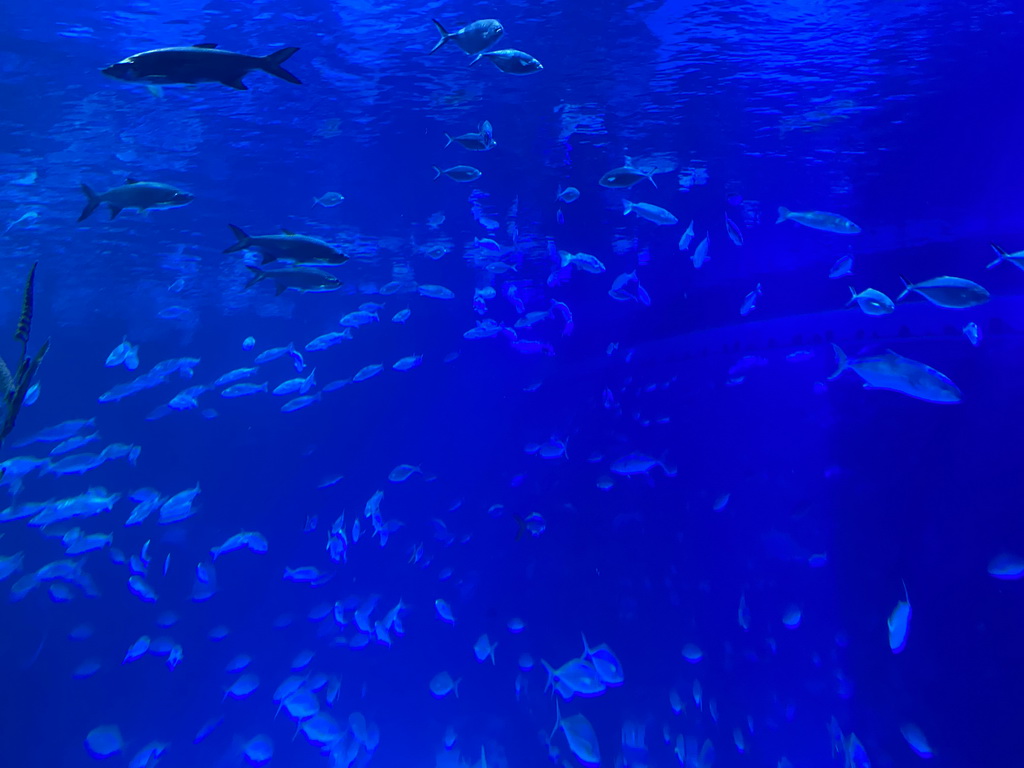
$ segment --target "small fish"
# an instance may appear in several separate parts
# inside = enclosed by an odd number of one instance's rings
[[[1023,270],[1024,270],[1024,251],[1019,251],[1014,253],[1010,253],[994,243],[990,243],[990,245],[998,257],[986,266],[987,269],[991,269],[1000,263],[1007,262]]]
[[[708,232],[698,245],[691,257],[692,262],[695,268],[699,269],[705,262],[709,260],[709,249],[710,237]]]
[[[441,37],[431,50],[431,54],[435,52],[449,41],[453,42],[466,53],[472,55],[485,50],[499,40],[503,34],[504,30],[500,22],[495,19],[484,19],[475,21],[452,33],[448,32],[438,20],[431,19]]]
[[[906,586],[904,581],[904,586],[906,601],[899,601],[887,620],[889,643],[890,648],[894,654],[899,654],[905,649],[909,630],[909,626],[912,615],[912,610]]]
[[[446,287],[439,285],[423,284],[418,286],[418,293],[422,296],[433,298],[449,300],[455,298],[455,293]]]
[[[39,217],[39,213],[35,211],[28,211],[16,219],[13,220],[7,225],[2,234],[6,234],[18,225],[23,223],[27,223],[35,221]]]
[[[378,375],[383,369],[383,364],[370,364],[359,370],[352,378],[352,382],[360,382]]]
[[[603,187],[617,189],[629,188],[644,179],[650,181],[653,186],[657,187],[653,177],[657,170],[653,169],[646,171],[630,167],[628,164],[626,166],[618,167],[606,172],[599,180],[599,184]]]
[[[329,332],[321,335],[315,338],[306,344],[304,348],[307,351],[323,351],[340,343],[344,340],[353,338],[351,328],[347,327],[343,332]]]
[[[759,282],[755,287],[755,289],[748,293],[743,302],[739,311],[742,316],[746,316],[756,309],[756,303],[758,299],[762,294],[762,288]]]
[[[457,182],[469,182],[478,178],[482,175],[481,171],[471,166],[465,165],[459,165],[443,170],[436,166],[432,166],[435,172],[434,181],[443,174]]]
[[[257,384],[245,382],[226,387],[221,393],[221,396],[227,398],[235,398],[268,391],[268,382]]]
[[[77,222],[85,221],[102,203],[108,203],[111,213],[110,219],[114,219],[124,209],[133,209],[143,213],[150,209],[164,209],[180,207],[189,203],[194,199],[193,195],[166,184],[155,182],[141,182],[129,177],[124,185],[112,188],[100,194],[95,193],[89,186],[83,183],[79,186],[87,198],[87,202]]]
[[[560,185],[556,196],[556,200],[568,204],[570,204],[580,198],[580,192],[576,187],[570,186],[563,189]]]
[[[828,277],[831,279],[837,279],[851,275],[853,271],[853,257],[848,255],[841,257],[834,263],[829,272]]]
[[[784,207],[779,207],[777,223],[791,220],[810,228],[841,234],[855,234],[861,232],[861,228],[850,220],[838,214],[819,211],[801,212],[794,212]]]
[[[423,356],[421,355],[412,355],[400,359],[393,364],[392,369],[400,371],[407,371],[420,366],[422,364]]]
[[[941,403],[959,403],[962,398],[961,392],[951,380],[926,364],[906,358],[889,349],[881,354],[850,358],[837,345],[832,344],[837,364],[836,370],[829,376],[830,380],[837,378],[846,370],[851,370],[863,379],[865,389],[884,389],[899,392],[928,402]]]
[[[289,289],[302,293],[312,293],[336,291],[341,287],[342,283],[338,278],[320,269],[305,267],[284,268],[272,270],[264,270],[258,267],[246,265],[254,276],[245,284],[245,290],[266,279],[272,280],[275,284],[275,295],[279,296]]]
[[[433,677],[429,684],[430,690],[435,697],[442,698],[453,692],[458,699],[458,688],[461,678],[457,680],[453,680],[447,671],[442,671]]]
[[[605,265],[595,256],[582,252],[573,254],[563,250],[558,252],[562,268],[572,265],[585,272],[592,274],[600,274],[606,271]]]
[[[727,214],[725,214],[725,221],[727,234],[734,244],[738,246],[742,246],[744,241],[743,235],[737,224],[731,220]]]
[[[464,148],[471,151],[487,151],[495,147],[497,143],[493,138],[493,129],[491,123],[485,120],[478,127],[478,132],[468,132],[454,137],[447,133],[444,134],[447,140],[445,147],[449,147],[451,143],[458,143]]]
[[[404,482],[412,475],[417,473],[422,474],[421,467],[405,464],[398,465],[389,473],[388,478],[391,482],[397,483]]]
[[[407,308],[397,311],[392,318],[392,322],[399,324],[404,324],[408,320],[411,315],[411,310]]]
[[[327,192],[318,198],[314,197],[313,206],[319,205],[326,208],[331,208],[338,205],[344,201],[344,196],[336,192]]]
[[[963,332],[971,344],[976,347],[981,343],[982,337],[982,333],[978,324],[974,322],[971,322],[964,325]]]
[[[492,665],[496,663],[494,654],[497,644],[490,641],[486,632],[478,638],[473,647],[474,654],[478,662],[482,662],[488,657],[492,660]]]
[[[900,731],[907,743],[917,756],[926,759],[933,757],[934,753],[925,736],[919,727],[911,723],[905,723],[900,727]]]
[[[900,276],[904,289],[897,298],[897,302],[910,292],[916,292],[938,307],[958,309],[973,307],[987,302],[990,298],[989,292],[980,285],[969,280],[961,278],[946,276],[937,277],[911,285],[906,279]]]
[[[514,49],[504,49],[500,50],[478,53],[470,62],[471,66],[483,58],[490,61],[500,70],[508,74],[519,75],[526,75],[538,72],[543,69],[543,65],[534,57],[522,51]]]
[[[216,82],[238,90],[248,90],[242,80],[250,72],[258,69],[294,84],[301,84],[300,80],[282,66],[299,48],[287,47],[265,56],[254,56],[218,49],[215,44],[199,44],[193,46],[156,49],[135,54],[102,70],[103,74],[118,80],[158,87],[168,84],[192,84],[206,82]]]
[[[856,303],[863,313],[868,315],[875,316],[889,314],[893,312],[895,307],[891,299],[883,293],[874,289],[869,288],[859,293],[850,285],[851,297],[845,306]]]
[[[660,226],[673,225],[678,223],[678,219],[668,211],[660,207],[646,203],[636,203],[623,199],[623,215],[627,215],[632,212],[636,213],[640,217],[652,222]]]
[[[454,626],[455,622],[451,608],[445,600],[439,598],[435,600],[435,608],[438,615],[441,620]]]
[[[280,409],[282,413],[289,413],[309,406],[320,401],[322,396],[320,392],[312,395],[302,395],[292,399],[282,405]]]
[[[680,251],[687,251],[695,235],[694,228],[694,222],[692,219],[687,228],[682,235],[678,243],[678,247]]]
[[[259,370],[255,367],[249,368],[241,368],[230,371],[224,374],[214,381],[212,387],[219,387],[239,381],[243,379],[248,378]]]

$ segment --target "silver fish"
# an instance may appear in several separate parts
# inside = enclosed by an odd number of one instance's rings
[[[127,208],[144,212],[150,208],[165,209],[184,206],[194,199],[192,195],[169,185],[157,182],[142,182],[129,177],[125,184],[98,194],[85,184],[81,184],[81,188],[88,200],[77,221],[84,221],[103,203],[108,203],[111,213],[110,219],[114,219],[123,210]]]
[[[791,211],[784,207],[779,207],[777,223],[791,220],[810,228],[841,234],[855,234],[861,231],[860,227],[845,217],[838,214],[820,211],[798,212]]]
[[[941,403],[958,403],[962,397],[961,392],[949,378],[926,364],[906,358],[889,349],[880,354],[848,358],[841,348],[833,344],[837,365],[836,370],[829,376],[829,380],[837,378],[846,370],[851,370],[863,379],[865,389],[884,389],[899,392],[928,402]]]
[[[910,284],[902,275],[900,278],[904,285],[904,289],[897,298],[897,302],[912,291],[919,294],[937,306],[945,308],[966,308],[976,306],[987,302],[990,298],[989,292],[977,283],[961,278],[946,276],[941,276],[914,284]]]
[[[480,53],[498,41],[503,34],[504,30],[500,22],[495,19],[484,19],[475,21],[465,26],[453,33],[449,33],[439,21],[431,19],[441,36],[430,52],[434,53],[450,40],[466,53],[471,55]]]
[[[215,44],[200,44],[191,46],[157,49],[135,54],[102,70],[105,75],[126,82],[136,82],[157,87],[167,84],[192,84],[206,82],[217,82],[238,90],[248,90],[242,80],[250,71],[261,70],[294,84],[302,84],[299,79],[283,68],[282,64],[300,49],[296,47],[287,47],[265,56],[254,56],[218,49]]]

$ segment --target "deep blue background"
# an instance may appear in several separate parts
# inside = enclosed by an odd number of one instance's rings
[[[29,211],[38,217],[0,236],[0,327],[14,327],[27,266],[39,260],[34,342],[51,337],[39,402],[24,411],[14,438],[66,419],[95,416],[104,441],[142,444],[138,468],[116,461],[80,478],[29,477],[21,500],[59,499],[98,485],[125,493],[147,484],[169,494],[201,483],[200,514],[178,525],[122,528],[129,502],[84,524],[130,555],[151,538],[158,603],[145,606],[126,590],[127,570],[99,552],[85,558],[102,596],[54,605],[40,589],[18,604],[0,600],[0,765],[87,765],[86,732],[116,722],[127,740],[119,765],[152,739],[171,743],[161,766],[240,765],[239,744],[261,732],[275,739],[275,765],[328,765],[270,699],[299,649],[317,651],[311,668],[343,678],[336,718],[358,710],[381,729],[375,764],[430,765],[452,724],[463,759],[495,766],[542,764],[555,710],[537,669],[517,702],[514,689],[520,652],[560,664],[581,652],[580,632],[615,649],[627,672],[624,686],[561,707],[594,723],[606,765],[616,764],[624,722],[643,723],[652,767],[677,764],[663,735],[713,739],[719,765],[826,765],[830,716],[863,742],[876,767],[917,762],[898,730],[908,720],[928,734],[939,765],[1015,765],[1019,751],[1022,586],[990,578],[985,565],[999,551],[1023,552],[1018,452],[1024,276],[1006,264],[986,273],[990,241],[1022,249],[1018,3],[896,3],[592,2],[441,5],[406,3],[66,3],[4,3],[0,15],[0,228]],[[218,418],[188,412],[149,422],[144,416],[185,387],[252,363],[254,352],[338,330],[337,319],[368,299],[385,304],[380,320],[337,348],[305,356],[321,384],[384,362],[381,376],[343,388],[307,410],[281,415],[282,398],[200,399]],[[289,44],[302,48],[286,66],[306,83],[302,88],[253,72],[244,93],[214,85],[168,89],[162,99],[102,77],[97,70],[140,49],[205,41],[259,55]],[[274,297],[269,285],[242,292],[247,275],[226,223],[260,234],[284,227],[326,238],[351,254],[340,293]],[[965,391],[962,404],[945,407],[861,388],[852,374],[822,386],[832,369],[830,339],[848,351],[887,346],[945,372]],[[513,284],[532,311],[556,298],[573,308],[576,332],[563,338],[555,322],[523,334],[554,345],[554,356],[520,356],[500,339],[468,341],[474,287],[495,286],[488,316],[511,324],[516,315],[503,293]],[[942,310],[913,297],[884,319],[841,309],[851,285],[898,294],[900,273],[915,281],[947,273],[982,281],[994,300],[972,311]],[[314,604],[380,594],[376,619],[401,598],[410,608],[392,647],[333,648],[328,631],[305,618]],[[507,46],[528,50],[545,64],[541,74],[516,79],[447,45],[432,57],[434,15],[453,29],[474,18],[501,18]],[[129,175],[176,184],[197,196],[187,208],[108,220],[104,209],[79,226],[80,182],[104,190]],[[102,363],[124,334],[141,347],[142,371],[171,356],[200,357],[194,377],[104,405],[96,397],[133,374]],[[350,522],[379,488],[385,517],[406,523],[383,548],[361,539],[340,568],[324,552],[327,526],[344,510]],[[509,247],[509,210],[518,200],[516,270],[497,277],[473,261],[473,238],[489,235],[469,214],[474,189],[501,228],[490,235]],[[206,604],[189,601],[196,561],[240,529],[264,532],[269,553],[231,552],[217,562],[219,593]],[[17,521],[0,526],[0,555],[23,551],[29,571],[62,556],[60,543]],[[842,211],[864,229],[854,238],[774,223],[777,206]],[[621,478],[606,493],[595,486],[612,461],[634,450],[664,459],[679,475]],[[595,182],[627,156],[676,168],[623,194]],[[153,655],[121,667],[125,649],[141,634],[173,636],[186,658],[173,672]],[[248,701],[222,701],[228,659],[249,652],[262,686]],[[595,253],[609,271],[548,286],[556,249]],[[907,651],[895,657],[887,647],[885,619],[902,595],[905,580],[914,611]],[[499,146],[485,154],[444,147],[443,134],[471,131],[482,118],[491,120]],[[689,219],[711,236],[711,260],[698,273],[675,245]],[[455,301],[375,293],[396,274],[455,290]],[[623,196],[672,209],[680,225],[662,228],[620,214]],[[652,306],[608,298],[612,277],[638,266]],[[473,185],[431,179],[431,165],[476,164],[485,174]],[[336,572],[321,588],[281,581],[283,568],[304,564]],[[434,700],[427,684],[442,669],[462,679],[459,699]],[[483,631],[498,641],[496,666],[476,664],[471,646]],[[568,459],[545,461],[523,447],[568,437]],[[542,536],[518,541],[513,514],[545,517]],[[438,479],[387,482],[397,463],[420,464]],[[728,368],[748,353],[768,360],[730,387]],[[296,375],[288,360],[274,361],[253,380],[275,384]],[[570,183],[583,192],[556,223],[555,190]],[[828,268],[843,254],[855,256],[854,278],[829,281]],[[765,289],[756,312],[741,320],[737,308],[758,281]],[[222,712],[226,722],[198,747],[191,740],[200,724]],[[435,517],[466,541],[444,548],[433,539]],[[441,596],[454,606],[455,628],[437,621],[432,602]],[[706,169],[708,183],[680,190],[681,169]],[[71,671],[87,657],[102,662],[93,679],[72,680]],[[780,618],[791,603],[802,607],[802,627],[787,631]],[[164,321],[156,313],[172,304],[191,308],[190,320]],[[742,249],[726,239],[725,213],[745,230]],[[705,660],[691,667],[679,652],[688,641],[701,645]],[[332,210],[309,205],[329,189],[347,198]],[[417,352],[424,366],[402,374],[389,365]],[[973,349],[959,330],[971,320],[986,337]],[[749,633],[736,624],[741,592],[753,615]],[[429,567],[408,564],[414,543],[423,541]],[[597,127],[567,135],[571,112]],[[96,628],[89,641],[67,639],[83,621]],[[680,717],[668,709],[673,687],[688,704]],[[704,712],[693,710],[693,679],[703,684]],[[155,618],[170,609],[181,621],[164,631]],[[733,728],[744,729],[747,755],[732,747]],[[784,361],[797,348],[815,352],[808,363]],[[220,623],[232,631],[220,644],[206,637]],[[505,629],[513,615],[527,621],[521,636]],[[808,568],[809,554],[828,553],[825,568]],[[405,327],[389,321],[404,306],[413,310]],[[436,210],[447,216],[438,232],[425,224]],[[450,251],[437,261],[424,254],[439,242]],[[711,510],[721,492],[732,493],[724,511]],[[10,184],[35,169],[34,185]]]

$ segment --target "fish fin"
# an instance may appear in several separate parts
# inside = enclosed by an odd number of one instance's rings
[[[247,290],[262,280],[266,279],[267,275],[265,271],[256,267],[247,265],[248,269],[253,272],[253,277],[245,284],[245,290]]]
[[[656,170],[652,169],[645,174],[646,177],[651,183],[657,189],[657,185],[653,177]]]
[[[139,182],[138,180],[133,177],[128,176],[125,180],[125,184],[129,185],[138,184]]]
[[[155,85],[147,85],[146,88],[150,94],[157,98],[163,98],[164,92],[161,86]]]
[[[556,722],[552,732],[549,737],[549,741],[554,738],[562,721],[561,720],[559,703],[556,697]]]
[[[110,219],[113,220],[122,212],[123,208],[111,205],[110,210]]]
[[[208,49],[216,49],[218,44],[214,43],[201,43],[199,44],[195,44],[191,47],[195,48]]]
[[[313,203],[311,207],[315,207],[320,201],[320,198],[314,197]]]
[[[77,221],[81,222],[88,218],[96,209],[100,205],[101,201],[99,197],[95,193],[88,185],[83,183],[79,186],[87,198],[87,202]]]
[[[900,300],[908,293],[912,290],[912,286],[908,282],[904,276],[900,275],[899,274],[899,278],[903,284],[904,288],[902,292],[897,296],[896,301]]]
[[[261,266],[272,262],[276,260],[276,257],[270,254],[264,253],[261,258]]]
[[[14,338],[24,344],[28,343],[33,315],[34,299],[34,287],[35,275],[38,264],[38,261],[32,265],[27,278],[24,289],[22,310],[18,321]]]
[[[787,208],[780,206],[778,209],[778,215],[776,223],[781,223],[785,221],[789,218],[791,211]]]
[[[471,61],[469,62],[469,66],[473,66],[475,64],[481,59],[484,57],[484,53],[480,53],[475,55]]]
[[[858,294],[856,290],[851,286],[849,286],[851,294],[851,298],[846,302],[845,306],[849,306],[858,298]]]
[[[226,80],[222,81],[221,80],[222,84],[237,90],[248,90],[247,86],[244,83],[240,77],[233,80]]]
[[[632,211],[633,205],[630,200],[624,199],[622,200],[623,206],[623,216],[628,215]]]
[[[229,224],[229,227],[236,237],[236,243],[223,250],[223,253],[229,253],[243,250],[248,247],[250,240],[249,236],[239,227]]]
[[[828,378],[830,380],[834,380],[848,368],[848,359],[846,355],[843,351],[836,343],[832,344],[836,359],[837,368]]]
[[[445,147],[446,149],[454,140],[448,133],[444,133],[445,136],[447,140]]]
[[[438,166],[432,166],[433,170],[435,171],[435,175],[432,180],[437,180],[440,176],[442,172],[441,171]]]
[[[555,670],[546,661],[542,659],[542,663],[547,673],[547,680],[545,684],[545,691],[552,686],[555,681]]]
[[[302,81],[290,72],[282,67],[282,64],[298,51],[299,47],[286,47],[261,58],[260,65],[263,70],[279,78],[294,84],[302,84]]]
[[[591,649],[590,649],[586,639],[585,635],[581,630],[581,635],[584,648],[584,656],[591,656],[592,654]]]
[[[441,23],[435,19],[431,19],[441,36],[439,41],[434,46],[429,53],[432,54],[444,45],[451,36]]]
[[[279,282],[275,282],[275,296],[279,296],[284,293],[287,287]]]
[[[997,258],[986,266],[987,269],[991,269],[1006,259],[1009,253],[999,246],[991,242],[990,245],[997,255]]]
[[[281,232],[286,235],[289,236],[295,236],[296,232],[283,228],[282,228]]]

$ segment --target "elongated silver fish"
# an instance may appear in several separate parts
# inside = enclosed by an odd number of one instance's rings
[[[784,207],[779,207],[777,223],[781,223],[790,220],[810,228],[842,234],[855,234],[861,231],[860,227],[845,217],[838,214],[820,211],[798,212],[791,211]]]
[[[448,32],[444,26],[436,19],[431,19],[441,37],[429,53],[434,53],[449,41],[453,42],[466,53],[471,55],[480,53],[498,41],[504,33],[503,27],[497,19],[484,19],[475,21],[452,33]]]
[[[98,194],[85,184],[80,186],[88,201],[78,219],[79,222],[84,221],[103,203],[109,204],[112,219],[116,218],[119,213],[126,208],[144,212],[149,209],[164,209],[184,206],[194,199],[192,195],[170,185],[157,182],[142,182],[129,177],[125,184]]]
[[[348,257],[321,239],[310,236],[296,234],[286,230],[282,234],[251,236],[235,225],[229,225],[237,241],[222,252],[229,253],[248,249],[261,252],[263,264],[280,259],[302,264],[340,265],[348,261]]]
[[[287,47],[265,56],[253,56],[230,51],[217,49],[216,44],[201,44],[192,46],[163,48],[135,54],[102,70],[105,75],[123,81],[159,87],[166,84],[194,84],[206,82],[217,82],[238,90],[248,90],[242,80],[250,71],[261,70],[294,84],[301,84],[300,80],[281,65],[300,49],[296,47]]]
[[[897,302],[910,292],[916,292],[938,307],[959,309],[972,307],[987,302],[990,298],[990,294],[983,286],[966,279],[947,276],[942,276],[923,281],[912,285],[902,275],[900,278],[904,285],[904,289],[897,298]]]
[[[889,349],[880,354],[849,358],[838,345],[833,344],[837,365],[836,370],[829,376],[829,380],[838,378],[844,371],[851,370],[863,379],[865,389],[884,389],[902,393],[928,402],[941,403],[959,403],[963,395],[958,387],[945,375],[925,364],[902,356]]]

